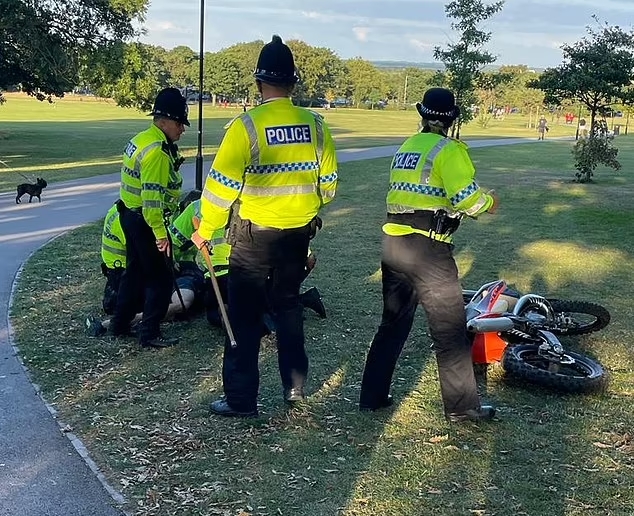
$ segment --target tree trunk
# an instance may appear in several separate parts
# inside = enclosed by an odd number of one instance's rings
[[[215,93],[212,93],[212,106],[215,107],[217,102],[217,97]]]
[[[626,118],[625,130],[624,133],[627,137],[628,134],[629,122],[630,114],[628,110]]]

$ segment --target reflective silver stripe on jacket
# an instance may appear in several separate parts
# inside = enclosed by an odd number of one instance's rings
[[[221,198],[221,197],[217,196],[208,190],[206,188],[203,192],[202,196],[210,202],[215,205],[221,208],[228,209],[232,206],[232,202]]]
[[[414,213],[415,209],[411,207],[403,205],[395,204],[387,204],[387,212],[390,213],[402,214],[407,213]]]
[[[226,243],[226,238],[222,237],[218,237],[220,238],[213,238],[211,241],[212,246],[214,246],[224,244]]]
[[[141,195],[141,188],[134,187],[129,185],[122,182],[121,185],[121,189],[122,189],[134,195],[139,196]]]
[[[126,255],[126,251],[112,247],[106,244],[102,244],[102,250],[109,252],[116,255],[125,257]]]
[[[258,142],[257,131],[252,118],[246,113],[241,116],[241,119],[247,132],[249,139],[250,148],[251,164],[255,166],[259,165],[260,153]]]
[[[134,170],[139,173],[141,172],[141,162],[148,152],[157,147],[161,147],[164,142],[154,142],[146,147],[138,153],[135,159],[135,163]]]
[[[162,201],[152,200],[143,200],[143,206],[142,204],[143,209],[157,208],[161,208],[164,206],[163,205]]]
[[[432,170],[434,161],[442,149],[452,141],[451,139],[447,138],[443,138],[430,150],[426,157],[426,159],[421,171],[421,175],[420,184],[424,185],[428,184],[430,175]]]
[[[316,193],[316,184],[307,184],[305,185],[283,186],[272,186],[264,187],[245,185],[242,193],[246,195],[263,196],[289,195],[306,194],[311,194]]]
[[[314,118],[316,129],[316,154],[318,165],[321,165],[322,158],[324,150],[324,141],[323,118],[319,115],[315,113]]]
[[[465,211],[466,214],[470,216],[475,215],[487,202],[487,196],[483,194],[482,193],[479,199],[474,206]]]

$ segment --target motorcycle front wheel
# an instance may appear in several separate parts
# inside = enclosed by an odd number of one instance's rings
[[[603,389],[607,381],[607,375],[603,367],[597,362],[584,355],[572,352],[566,352],[564,357],[574,359],[572,364],[563,364],[555,363],[540,355],[538,345],[524,344],[507,347],[502,358],[502,365],[506,373],[516,379],[522,380],[545,387],[567,393],[585,393],[597,391]]]
[[[597,304],[583,301],[570,301],[554,299],[549,299],[555,315],[555,324],[548,329],[554,334],[559,335],[579,335],[591,333],[601,330],[609,324],[611,317],[609,312],[603,307]]]

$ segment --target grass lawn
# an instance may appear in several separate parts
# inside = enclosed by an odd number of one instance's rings
[[[6,94],[7,101],[0,109],[0,158],[6,165],[0,164],[0,191],[12,190],[25,179],[20,174],[29,176],[42,175],[50,182],[117,172],[120,167],[122,149],[128,139],[148,125],[149,118],[136,110],[120,108],[110,101],[88,97],[69,96],[52,104],[44,103],[22,95]],[[413,111],[378,111],[347,109],[334,109],[323,112],[333,132],[338,148],[375,146],[397,144],[416,130],[418,115]],[[204,106],[203,155],[209,157],[216,151],[224,133],[223,125],[240,113],[241,109]],[[463,134],[466,138],[493,137],[536,136],[536,131],[526,129],[527,118],[513,114],[502,121],[493,121],[486,130],[474,122],[465,128]],[[192,125],[178,144],[188,158],[195,157],[197,146],[197,106],[190,106]],[[575,127],[553,121],[550,136],[574,135]]]
[[[282,403],[274,344],[265,345],[261,353],[261,416],[253,421],[229,420],[208,416],[208,403],[221,394],[221,333],[210,330],[202,319],[165,326],[166,334],[182,336],[179,347],[158,352],[140,351],[132,340],[111,341],[85,338],[82,325],[85,316],[99,309],[103,282],[99,272],[100,225],[87,226],[58,239],[34,255],[25,268],[18,286],[11,315],[22,357],[45,396],[84,442],[113,485],[124,493],[134,515],[448,515],[633,515],[634,445],[632,438],[634,379],[634,316],[629,285],[634,274],[634,215],[630,207],[634,189],[629,172],[634,165],[634,140],[620,139],[624,172],[598,171],[596,184],[580,185],[570,183],[569,144],[557,142],[473,150],[481,184],[497,190],[502,201],[498,214],[466,222],[457,234],[456,251],[464,286],[470,289],[502,276],[523,290],[601,303],[612,312],[612,323],[604,331],[565,343],[599,359],[612,374],[608,392],[587,396],[566,396],[508,383],[499,367],[492,368],[482,394],[499,407],[499,421],[482,425],[449,426],[442,417],[437,372],[421,313],[403,353],[394,378],[395,409],[372,415],[359,413],[356,406],[365,354],[380,318],[381,302],[379,277],[380,236],[389,159],[342,164],[339,197],[324,216],[325,226],[313,243],[319,265],[305,284],[319,287],[327,306],[328,320],[306,313],[307,346],[311,360],[308,402],[302,407],[288,411]]]

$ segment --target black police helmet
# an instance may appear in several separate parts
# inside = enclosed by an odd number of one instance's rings
[[[179,212],[182,213],[191,203],[200,199],[202,195],[201,190],[195,189],[181,195],[179,202]]]
[[[153,110],[149,115],[165,117],[190,127],[188,116],[188,108],[186,100],[177,88],[170,87],[164,89],[159,92],[155,100]]]
[[[293,55],[289,47],[283,43],[281,37],[277,35],[273,35],[272,40],[263,47],[260,53],[254,73],[254,77],[261,82],[273,85],[294,85],[299,79],[296,72]]]
[[[423,119],[433,121],[439,121],[450,124],[460,115],[460,110],[455,101],[455,96],[450,90],[443,88],[431,88],[425,92],[421,103],[416,104],[417,111]]]

